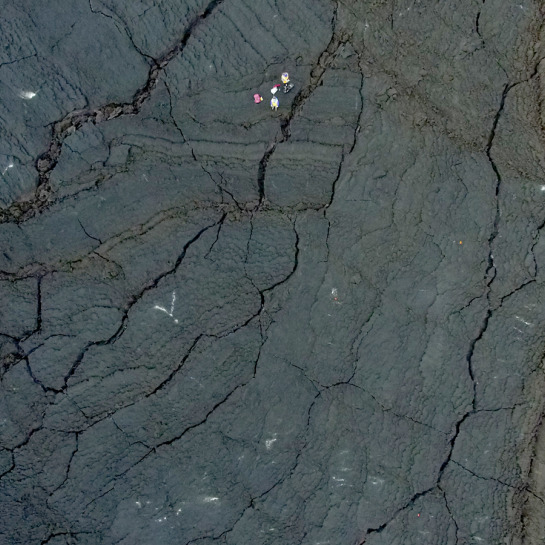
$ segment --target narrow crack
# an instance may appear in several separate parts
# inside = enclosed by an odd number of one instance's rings
[[[291,467],[287,470],[285,474],[281,477],[267,489],[256,497],[250,497],[250,501],[247,506],[243,508],[237,519],[229,529],[225,530],[220,534],[216,536],[204,536],[190,540],[184,545],[189,545],[204,539],[211,539],[215,541],[223,538],[226,534],[231,533],[249,509],[256,509],[256,505],[257,501],[262,500],[273,490],[282,484],[291,477],[299,464],[300,457],[305,449],[308,445],[310,441],[305,441],[302,446],[298,449],[294,462]],[[311,414],[312,410],[321,394],[321,392],[318,392],[311,403],[307,411],[307,423],[305,433],[307,436],[310,424]]]
[[[494,306],[493,311],[495,311],[502,307],[505,300],[509,298],[523,289],[528,285],[536,282],[536,277],[530,278],[523,281],[520,285],[504,295],[499,298],[499,302]]]
[[[509,91],[513,86],[507,83],[503,90],[499,107],[495,115],[485,150],[486,155],[494,172],[496,177],[495,192],[495,199],[496,207],[492,231],[488,239],[488,247],[487,266],[484,277],[485,279],[485,295],[487,302],[487,309],[480,328],[476,336],[471,342],[466,358],[468,372],[473,384],[472,406],[471,410],[467,412],[457,424],[456,428],[456,433],[451,443],[451,451],[447,463],[450,459],[456,438],[458,434],[460,425],[470,414],[474,414],[476,410],[476,383],[473,365],[473,358],[476,345],[483,337],[486,331],[493,312],[490,300],[490,296],[491,286],[496,276],[496,271],[493,254],[493,244],[499,233],[499,223],[501,214],[500,209],[499,195],[502,180],[498,169],[491,155],[491,150],[496,133],[498,123],[504,108],[507,95]]]
[[[56,532],[50,533],[48,537],[43,539],[40,543],[40,545],[47,545],[53,538],[65,536],[77,539],[77,535],[93,535],[93,532],[81,531],[76,532],[66,531],[62,531],[60,532]]]
[[[129,437],[125,431],[116,421],[113,417],[109,418],[116,428],[123,436],[127,442],[129,447],[133,447],[135,445],[140,445],[147,449],[150,449],[150,446],[143,441],[141,440],[136,440],[131,442],[131,438]]]
[[[16,347],[17,353],[6,354],[0,361],[3,361],[3,367],[9,366],[21,362],[25,357],[25,352],[20,345],[34,335],[40,333],[42,330],[42,284],[45,274],[36,274],[36,276],[30,275],[25,275],[24,277],[15,279],[10,279],[10,281],[31,278],[35,278],[37,283],[36,286],[36,315],[34,328],[30,331],[27,331],[22,337],[17,337],[4,333],[0,333],[2,335],[12,340]],[[8,370],[5,368],[4,372]]]
[[[257,180],[259,200],[258,209],[262,206],[265,198],[265,179],[267,166],[269,161],[271,157],[275,151],[278,143],[282,142],[280,141],[273,143],[269,146],[259,162],[258,171],[258,175]]]
[[[131,43],[134,49],[143,57],[154,62],[157,62],[157,60],[151,56],[145,53],[138,47],[134,41],[132,34],[129,29],[125,22],[116,13],[112,11],[121,22],[121,23],[114,17],[98,9],[95,10],[93,7],[92,0],[89,0],[89,5],[90,11],[94,14],[100,15],[113,21],[117,28],[122,27],[123,31]]]
[[[333,33],[329,43],[325,49],[320,55],[310,73],[310,80],[307,86],[301,89],[295,96],[288,114],[280,123],[280,134],[267,148],[259,163],[257,181],[259,200],[255,210],[261,209],[266,198],[265,185],[266,171],[270,160],[279,145],[288,141],[291,136],[291,124],[294,118],[299,114],[307,100],[308,100],[320,83],[325,72],[335,58],[335,55],[339,48],[349,41],[347,37],[336,32],[336,8],[335,10],[332,25],[333,29]]]
[[[114,490],[115,486],[112,486],[98,496],[94,498],[84,506],[83,511],[84,514],[90,506],[94,503]],[[113,480],[115,481],[117,479],[117,475]],[[138,462],[135,464],[134,465],[138,465]]]
[[[184,356],[180,362],[169,374],[164,380],[151,391],[145,394],[146,398],[154,395],[161,390],[168,384],[169,384],[176,374],[179,372],[186,362],[199,342],[205,335],[201,333],[194,340],[187,352]]]
[[[33,334],[41,332],[42,328],[42,286],[43,276],[38,276],[37,281],[37,298],[36,319],[36,323],[35,330],[31,333]]]
[[[545,500],[531,489],[531,484],[538,484],[540,469],[534,468],[534,462],[538,459],[536,457],[539,439],[539,435],[543,426],[545,414],[542,409],[531,431],[528,443],[529,457],[529,465],[524,477],[524,481],[525,485],[523,490],[527,493],[521,502],[520,509],[520,526],[523,539],[523,543],[526,543],[527,531],[526,532],[527,521],[531,522],[533,517],[528,511],[526,506],[530,500],[530,495],[545,505]]]
[[[112,277],[116,277],[120,274],[122,275],[122,279],[126,277],[125,272],[122,265],[115,261],[104,256],[100,253],[95,250],[88,255],[94,255],[107,263],[112,266],[116,273],[109,273]]]
[[[182,52],[196,29],[222,4],[224,0],[212,0],[202,13],[195,16],[188,26],[181,39],[160,57],[152,62],[149,69],[147,81],[133,96],[132,100],[127,103],[112,103],[93,109],[74,110],[52,125],[50,142],[47,150],[36,159],[35,166],[38,176],[37,186],[32,198],[14,203],[6,209],[0,210],[0,223],[10,222],[21,223],[36,215],[48,207],[53,199],[53,189],[50,183],[50,176],[57,164],[62,151],[63,143],[66,138],[88,123],[97,124],[123,116],[138,114],[144,104],[150,97],[157,84],[160,75],[171,61]]]
[[[166,277],[175,273],[181,264],[186,255],[189,248],[207,231],[225,220],[226,215],[225,212],[219,220],[203,228],[192,238],[186,243],[176,261],[172,267],[158,276],[142,288],[137,294],[133,296],[124,309],[120,326],[112,336],[105,340],[89,342],[80,353],[78,357],[67,374],[64,378],[64,386],[59,390],[49,389],[58,393],[65,390],[68,386],[68,381],[74,374],[81,363],[87,351],[93,346],[102,346],[111,344],[118,340],[126,329],[129,313],[135,304],[149,291],[157,287],[160,281]]]
[[[482,9],[482,7],[478,12],[475,19],[475,30],[477,34],[481,40],[482,45],[484,45],[484,39],[480,31],[480,20]],[[482,0],[482,5],[483,7],[486,1],[487,0]]]
[[[97,243],[102,244],[102,240],[98,238],[91,235],[85,228],[82,223],[80,219],[78,217],[78,222],[84,233],[87,237],[93,240],[99,242]]]
[[[415,501],[431,492],[437,488],[437,484],[421,492],[415,493],[409,500],[406,504],[395,511],[395,512],[389,520],[381,525],[375,528],[367,528],[366,535],[359,545],[364,545],[370,535],[375,534],[381,533],[392,521],[396,519],[398,515],[413,506]]]
[[[181,369],[201,339],[205,337],[212,338],[223,338],[233,334],[247,326],[253,321],[261,316],[264,310],[265,302],[264,293],[268,292],[285,283],[294,274],[298,267],[299,243],[299,236],[297,232],[294,219],[293,227],[296,238],[295,246],[294,263],[292,270],[286,277],[281,280],[262,290],[255,289],[260,295],[260,306],[259,310],[240,325],[221,335],[207,334],[201,333],[196,337],[185,355],[180,362],[159,385],[149,392],[144,394],[144,397],[150,397],[167,386]],[[80,356],[73,366],[73,368],[80,364],[85,353],[90,346],[108,344],[114,342],[120,336],[119,332],[121,328],[109,340],[90,343],[82,352]],[[113,411],[103,415],[88,427],[91,427],[99,422],[111,417],[118,411],[134,405],[137,401],[135,400],[125,405],[118,407]],[[262,329],[260,325],[262,340],[254,365],[254,369],[252,378],[255,378],[257,371],[257,367],[262,348],[266,340],[263,337]],[[56,393],[64,393],[68,387],[67,381],[71,375],[67,375],[64,386],[59,390],[51,388],[46,388],[46,391],[52,391]],[[215,224],[204,229],[203,231],[216,225],[221,225],[227,215],[225,215]],[[245,386],[249,381],[237,386],[235,389]],[[80,408],[79,410],[87,420],[89,418]],[[162,277],[170,273],[166,272]],[[201,424],[195,424],[192,428]],[[189,430],[184,430],[183,434]],[[202,423],[206,422],[206,418]]]
[[[496,177],[495,194],[496,209],[493,224],[493,228],[488,240],[488,246],[489,250],[488,257],[488,266],[485,274],[487,276],[491,275],[486,286],[490,287],[495,277],[496,272],[493,255],[493,244],[499,232],[500,210],[499,196],[502,180],[498,169],[491,155],[491,150],[495,136],[499,120],[503,111],[507,95],[513,85],[506,84],[503,90],[499,107],[494,118],[493,123],[485,150],[486,155]]]
[[[291,124],[293,120],[301,111],[307,101],[319,85],[327,69],[335,59],[337,51],[348,42],[348,37],[343,34],[338,34],[335,30],[330,41],[325,50],[322,52],[310,73],[310,79],[309,84],[298,92],[293,101],[288,116],[281,121],[281,128],[282,138],[277,143],[286,142],[291,136]]]
[[[42,414],[41,417],[42,422],[36,427],[31,429],[25,439],[12,448],[2,447],[13,454],[15,451],[20,449],[26,446],[30,441],[33,435],[43,429],[43,420],[46,414]],[[15,464],[7,473],[15,468]]]
[[[94,503],[114,490],[116,485],[117,481],[142,462],[156,450],[152,448],[143,455],[134,463],[124,470],[119,473],[114,475],[102,488],[103,489],[109,486],[109,488],[90,501],[84,506],[83,511],[84,513],[88,508],[88,507]],[[115,427],[124,435],[125,435],[122,429],[118,426],[116,422],[112,419]],[[138,441],[132,444],[143,444],[146,448],[146,445],[140,441]]]
[[[206,259],[210,259],[209,257],[213,250],[219,239],[220,233],[224,223],[220,223],[217,230],[215,239],[206,253],[203,258]]]
[[[392,31],[394,31],[394,18],[395,4],[395,0],[391,0],[390,3],[390,15],[389,13],[390,29]]]
[[[376,528],[368,528],[365,539],[358,545],[363,545],[370,534],[380,533],[402,512],[414,504],[415,500],[426,495],[436,489],[440,489],[440,485],[445,469],[452,460],[455,444],[460,432],[461,427],[466,420],[477,412],[476,403],[476,383],[473,364],[473,359],[476,345],[483,337],[487,329],[493,311],[490,302],[490,294],[491,286],[496,274],[493,257],[493,243],[498,234],[498,227],[500,216],[499,197],[501,178],[497,167],[491,156],[491,150],[499,120],[503,111],[507,94],[514,85],[506,84],[503,90],[498,110],[494,118],[485,151],[496,177],[495,195],[496,209],[492,232],[488,240],[488,262],[485,274],[485,294],[488,304],[487,310],[476,336],[471,342],[466,356],[467,370],[472,383],[472,391],[471,408],[467,410],[456,423],[451,437],[448,444],[449,448],[448,454],[439,469],[435,485],[422,492],[417,493],[386,522]]]
[[[484,477],[479,475],[473,471],[466,467],[461,464],[455,460],[452,460],[452,463],[456,465],[465,471],[473,476],[478,479],[486,481],[493,481],[498,483],[506,487],[517,490],[520,488],[513,485],[508,484],[501,480],[493,477]]]
[[[35,384],[36,384],[41,388],[44,393],[46,393],[49,391],[47,387],[35,376],[30,365],[30,362],[27,355],[21,360],[26,362],[26,366],[28,374]]]
[[[167,440],[161,442],[154,446],[150,452],[155,451],[160,447],[170,445],[180,440],[190,431],[201,426],[206,423],[209,418],[216,410],[227,402],[235,393],[237,391],[245,386],[250,381],[247,381],[238,385],[234,388],[221,400],[214,405],[207,413],[203,419],[198,422],[187,427],[179,434]]]
[[[478,414],[484,412],[495,412],[504,411],[508,410],[512,412],[513,411],[517,408],[519,407],[523,407],[527,405],[527,403],[516,403],[512,406],[506,407],[499,407],[491,409],[477,409],[474,414]]]
[[[323,389],[328,389],[339,386],[344,385],[359,389],[364,392],[371,397],[384,413],[390,413],[398,418],[407,420],[421,426],[425,427],[443,435],[447,435],[447,433],[431,425],[413,418],[411,416],[398,413],[391,408],[392,407],[387,407],[382,403],[372,394],[367,390],[361,386],[351,383],[350,381],[352,377],[346,381],[336,383],[326,387]]]
[[[214,210],[219,213],[235,214],[237,218],[240,211],[252,213],[256,211],[240,210],[237,204],[232,205],[215,203],[204,203],[192,202],[191,205],[181,205],[167,209],[168,215],[165,215],[165,211],[159,211],[150,221],[155,221],[156,216],[161,218],[158,222],[148,227],[149,222],[144,225],[129,228],[104,241],[103,244],[112,247],[146,233],[160,222],[170,219],[175,215],[189,212]],[[0,271],[0,280],[18,280],[43,276],[61,271],[72,270],[73,265],[80,264],[92,255],[96,255],[104,260],[108,261],[121,271],[122,267],[118,264],[106,258],[97,252],[95,248],[80,257],[76,257],[72,260],[55,263],[46,267],[43,263],[35,262],[25,266],[15,272]],[[285,206],[267,205],[267,212],[288,216],[309,211],[323,211],[324,205],[318,205],[300,202],[292,206]]]
[[[324,219],[327,221],[328,225],[325,243],[327,252],[325,262],[329,260],[330,251],[329,244],[329,239],[331,228],[331,223],[327,215],[327,211],[333,203],[336,193],[336,187],[341,175],[344,162],[347,156],[353,152],[357,142],[357,136],[360,130],[361,117],[363,113],[364,104],[363,95],[364,77],[362,68],[360,65],[360,74],[361,80],[359,92],[360,98],[360,110],[356,121],[352,144],[347,154],[346,155],[343,148],[341,158],[336,176],[332,184],[330,198],[328,203],[322,207]]]
[[[197,157],[193,148],[173,114],[173,110],[172,93],[167,82],[165,80],[165,86],[169,99],[169,115],[177,131],[183,139],[183,143],[189,147],[193,160],[198,164],[202,171],[206,173],[207,175],[217,188],[219,190],[222,200],[222,204],[225,204],[223,193],[227,194],[233,201],[236,207],[243,212],[243,208],[231,192],[215,180],[211,172],[205,168],[201,161]],[[222,174],[218,173],[222,181],[225,181]]]
[[[50,499],[54,493],[64,486],[69,477],[69,474],[74,457],[78,451],[79,447],[79,436],[80,432],[75,432],[75,446],[70,456],[67,466],[64,479],[49,495]]]
[[[10,452],[11,458],[11,464],[10,466],[7,470],[0,474],[0,480],[10,473],[10,472],[14,470],[16,466],[15,461],[14,453],[12,452]],[[4,449],[7,450],[9,449]]]
[[[273,290],[289,281],[297,270],[299,264],[300,242],[300,238],[296,228],[296,220],[295,218],[292,225],[295,236],[295,243],[294,260],[292,269],[283,279],[276,282],[262,291],[262,295]],[[262,307],[259,314],[261,314],[263,307]]]
[[[252,315],[240,325],[220,335],[219,334],[209,335],[216,338],[223,338],[233,334],[247,326],[250,323],[256,319],[261,317],[265,307],[265,293],[272,291],[289,280],[295,273],[299,264],[299,235],[296,229],[296,220],[293,221],[293,228],[296,239],[295,243],[294,262],[292,270],[282,279],[276,282],[270,286],[262,290],[260,290],[246,274],[246,277],[252,284],[259,294],[260,300],[260,306],[257,312]]]
[[[260,322],[260,329],[261,343],[259,348],[258,353],[254,362],[253,374],[253,378],[255,378],[257,374],[257,370],[259,359],[260,359],[262,350],[265,343],[267,339],[264,335],[262,329],[262,325]],[[264,331],[266,332],[268,328]]]
[[[540,496],[533,491],[529,488],[527,488],[527,492],[529,493],[539,501],[544,504],[545,504],[545,499]]]
[[[125,474],[162,446],[170,445],[180,440],[189,432],[205,424],[213,413],[215,412],[223,405],[240,389],[245,387],[256,376],[258,363],[265,340],[262,336],[262,341],[254,365],[254,371],[252,376],[246,381],[239,384],[234,388],[212,407],[200,421],[187,427],[179,434],[167,440],[161,442],[150,448],[150,450],[135,463],[121,474],[114,477],[113,482]],[[296,220],[294,220],[293,227],[296,238],[294,260],[294,264],[291,272],[283,279],[260,291],[261,303],[259,311],[251,317],[243,324],[225,335],[231,334],[246,326],[253,320],[261,316],[264,309],[264,293],[271,291],[288,281],[296,271],[298,267],[299,245],[299,236],[296,229]],[[165,387],[183,366],[201,338],[205,336],[204,334],[200,334],[194,341],[186,354],[178,366],[153,390],[145,395],[145,397],[150,397]],[[110,418],[116,411],[129,407],[136,402],[132,402],[107,415],[101,419]],[[102,495],[109,493],[115,487],[112,487]],[[89,505],[100,498],[96,498],[87,505]],[[225,215],[224,215],[220,221],[224,221]],[[66,390],[66,384],[65,386],[62,391]],[[88,417],[83,413],[86,418]]]
[[[33,53],[33,54],[22,57],[11,61],[7,61],[2,63],[0,63],[0,69],[4,66],[6,66],[18,63],[24,60],[26,60],[30,58],[37,57],[37,53]]]
[[[438,488],[441,492],[443,496],[445,504],[445,506],[450,517],[454,524],[455,528],[455,545],[458,545],[459,541],[459,528],[456,520],[450,508],[445,491],[439,486],[438,487]]]

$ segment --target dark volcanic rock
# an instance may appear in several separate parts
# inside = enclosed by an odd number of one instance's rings
[[[2,23],[5,46],[0,55],[1,95],[0,209],[0,543],[66,545],[189,543],[237,545],[535,544],[544,542],[545,446],[543,390],[545,227],[543,7],[532,1],[403,2],[202,0],[141,2],[82,1],[5,6]],[[295,88],[278,94],[279,110],[269,109],[270,90],[288,70]]]

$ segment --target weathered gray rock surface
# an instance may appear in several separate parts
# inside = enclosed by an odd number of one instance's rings
[[[462,2],[318,0],[51,1],[26,0],[2,5],[0,67],[0,358],[0,544],[261,544],[266,545],[542,544],[545,534],[544,356],[545,352],[545,138],[545,72],[542,24],[545,8],[539,1],[466,0]],[[287,69],[295,85],[274,113],[268,106],[270,88]],[[266,97],[262,104],[252,103],[255,91]]]

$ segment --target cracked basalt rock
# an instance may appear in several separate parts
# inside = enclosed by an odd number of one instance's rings
[[[80,0],[67,7],[61,3],[5,7],[2,21],[6,46],[0,56],[1,94],[0,208],[0,542],[10,544],[97,545],[171,543],[300,545],[435,544],[531,545],[543,542],[545,497],[543,404],[545,226],[542,7],[529,0],[516,5],[493,0],[462,3],[405,2],[196,0],[117,3],[109,0]],[[295,86],[273,113],[266,102],[282,71],[288,71]],[[257,91],[267,99],[259,106],[250,99]]]
[[[32,175],[33,165],[48,146],[51,132],[51,125],[70,111],[129,99],[148,73],[148,62],[132,48],[128,37],[112,22],[91,12],[88,0],[78,0],[68,10],[62,2],[54,1],[43,11],[40,2],[30,2],[22,6],[6,6],[2,28],[7,43],[0,57],[2,118],[7,122],[1,128],[3,146],[1,171],[11,164],[15,165],[4,172],[0,193],[0,201],[3,208],[21,199],[32,191],[37,179]]]

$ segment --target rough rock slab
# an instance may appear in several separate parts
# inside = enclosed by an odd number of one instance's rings
[[[407,0],[393,2],[200,0],[115,3],[110,0],[4,6],[1,26],[6,45],[0,54],[0,243],[0,544],[70,545],[189,543],[236,545],[542,544],[545,500],[543,404],[545,224],[543,11],[537,2],[466,1],[457,4]],[[269,109],[270,89],[287,69],[295,88],[279,94],[279,110]]]

